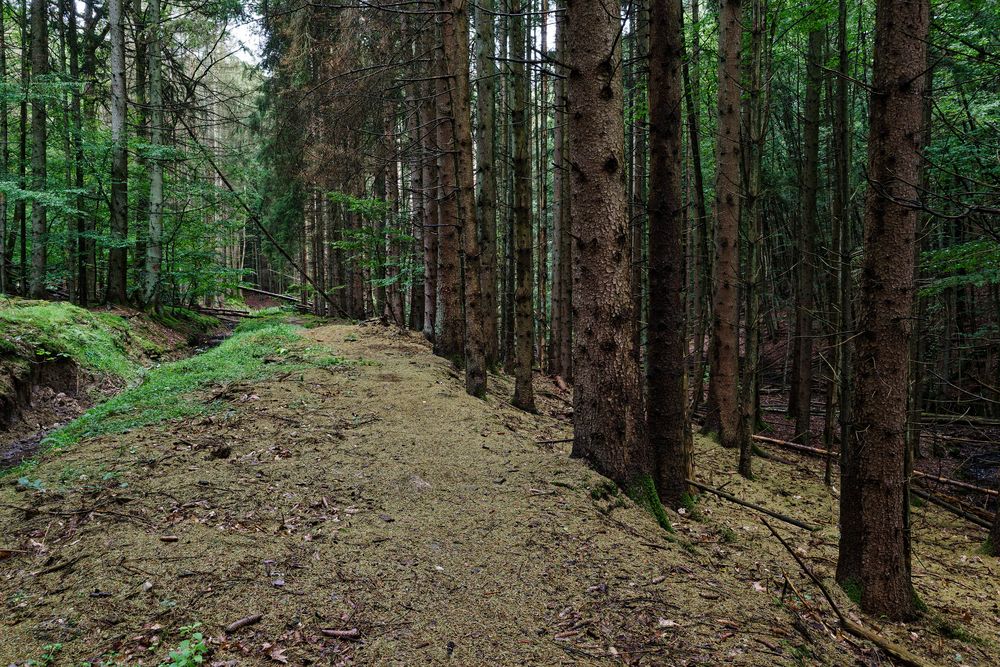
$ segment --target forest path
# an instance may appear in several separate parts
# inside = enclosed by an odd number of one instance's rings
[[[418,336],[372,326],[331,325],[304,332],[307,345],[346,359],[212,391],[205,399],[227,402],[215,415],[81,442],[44,466],[87,472],[95,485],[51,494],[26,511],[27,494],[0,497],[0,532],[28,553],[0,560],[0,665],[39,657],[45,644],[60,643],[65,663],[158,664],[179,641],[180,627],[201,622],[214,665],[319,664],[748,664],[840,664],[847,643],[833,641],[791,595],[779,605],[784,568],[802,590],[807,585],[751,512],[708,498],[700,504],[698,521],[670,512],[679,532],[673,537],[563,448],[537,444],[569,433],[565,417],[527,415],[508,406],[509,379],[492,375],[493,391],[485,402],[466,395],[459,375]],[[720,485],[729,453],[699,439],[699,459]],[[792,502],[801,519],[828,523],[835,500]],[[829,549],[830,535],[788,531],[789,538],[804,549]],[[543,409],[553,414],[568,409],[549,381],[539,378]],[[226,625],[259,614],[259,620],[226,634]]]

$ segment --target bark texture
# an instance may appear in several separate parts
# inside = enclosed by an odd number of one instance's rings
[[[110,220],[112,246],[109,250],[106,300],[112,303],[123,303],[127,302],[128,213],[127,190],[128,173],[126,128],[127,112],[124,23],[122,0],[108,0],[108,18],[110,25],[111,61],[111,132],[112,138]]]
[[[917,191],[923,123],[922,101],[929,15],[927,0],[878,0],[876,14],[876,36],[871,107],[868,164],[869,186],[864,217],[865,251],[861,275],[861,307],[855,339],[855,362],[853,422],[841,499],[841,537],[837,576],[842,585],[860,590],[861,607],[867,612],[896,620],[911,618],[916,614],[916,602],[910,579],[909,532],[905,519],[905,445],[914,266]]]
[[[639,373],[633,348],[634,311],[631,297],[630,230],[626,215],[626,201],[620,41],[621,23],[618,3],[607,0],[568,0],[566,26],[569,55],[568,106],[574,255],[572,309],[573,324],[574,429],[573,456],[587,458],[601,473],[626,486],[648,474],[652,466],[642,431],[642,408],[639,387]]]
[[[742,36],[740,0],[721,0],[718,84],[718,131],[716,151],[716,234],[712,307],[712,340],[710,350],[710,378],[708,412],[705,425],[717,431],[722,445],[734,448],[738,446],[741,428],[738,395],[738,342],[737,338],[738,312],[739,229],[741,188],[740,145],[740,51]]]
[[[647,429],[655,465],[655,482],[661,498],[675,504],[690,490],[686,481],[693,477],[694,461],[686,411],[686,335],[684,309],[682,301],[684,252],[683,248],[684,206],[682,188],[682,139],[681,135],[683,43],[681,0],[651,0],[650,9],[649,105],[650,144],[649,231],[649,325],[647,355],[648,410]]]
[[[514,245],[516,253],[515,302],[515,385],[513,403],[516,407],[529,411],[535,411],[532,376],[534,329],[532,306],[532,292],[533,284],[531,207],[532,184],[528,139],[527,94],[528,82],[525,70],[525,10],[522,0],[513,0],[511,7],[510,36],[512,103],[511,110],[511,121],[513,136],[514,224]]]
[[[47,186],[47,126],[46,92],[42,88],[49,71],[48,46],[48,21],[47,2],[43,0],[31,0],[31,57],[32,77],[36,85],[32,99],[32,188],[39,193],[45,191]],[[29,294],[34,298],[43,298],[46,293],[47,231],[47,214],[45,205],[38,200],[32,203],[31,228],[32,232],[31,269]]]

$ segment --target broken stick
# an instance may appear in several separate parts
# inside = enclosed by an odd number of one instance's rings
[[[769,523],[761,517],[761,521],[786,550],[792,556],[803,571],[821,591],[838,619],[843,629],[856,636],[871,642],[902,664],[912,667],[931,667],[930,663],[910,652],[905,648],[855,623],[844,615],[821,580],[812,571],[801,558]]]
[[[789,516],[779,513],[756,504],[744,501],[722,490],[702,484],[693,480],[687,479],[687,483],[700,489],[714,494],[736,504],[752,509],[799,528],[812,532],[819,530],[821,528]]]

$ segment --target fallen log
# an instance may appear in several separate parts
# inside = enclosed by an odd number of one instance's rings
[[[753,503],[742,500],[722,490],[688,479],[687,483],[702,490],[716,495],[736,504],[752,509],[799,528],[812,532],[819,530],[819,526],[814,526],[790,516],[782,514]]]

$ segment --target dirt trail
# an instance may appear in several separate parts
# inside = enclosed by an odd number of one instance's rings
[[[214,417],[85,442],[42,465],[38,472],[75,481],[41,496],[0,489],[0,665],[38,659],[44,644],[62,643],[56,664],[159,664],[180,640],[180,627],[201,622],[215,665],[396,664],[512,665],[517,664],[885,664],[872,649],[825,633],[820,618],[833,627],[829,610],[783,589],[785,571],[805,598],[817,596],[752,513],[707,497],[693,516],[670,513],[679,531],[672,536],[563,448],[536,444],[568,435],[565,399],[545,380],[542,417],[524,414],[508,406],[509,380],[496,376],[486,403],[465,395],[459,376],[418,337],[375,327],[328,326],[305,333],[310,342],[352,362],[285,373],[253,385],[218,388],[210,396],[228,405]],[[802,460],[792,469],[769,463],[770,483],[733,481],[729,453],[698,441],[702,478],[736,493],[828,527],[813,536],[794,529],[782,530],[823,572],[837,541],[830,519],[836,504]],[[977,648],[939,641],[931,649],[943,659],[962,649],[964,664],[994,664],[996,635],[976,624]],[[953,531],[942,553],[972,552],[974,535]],[[226,635],[227,624],[256,614],[260,620]],[[909,627],[881,628],[898,640],[908,641]],[[970,582],[990,567],[966,562]],[[990,602],[982,599],[983,622],[990,628]]]

